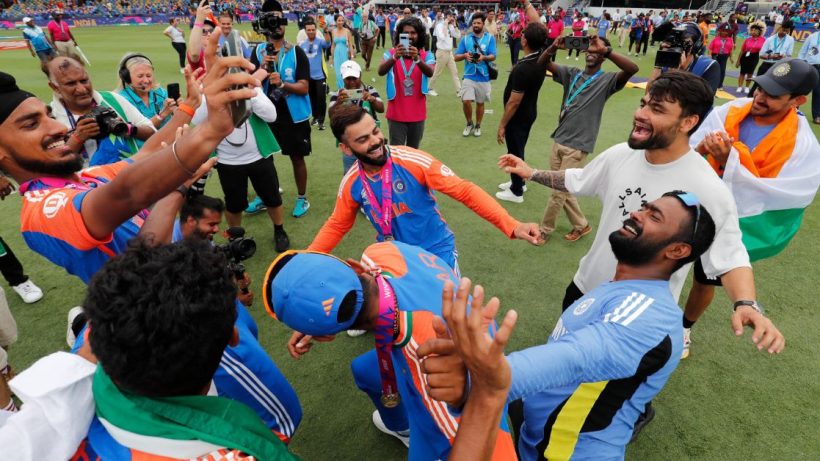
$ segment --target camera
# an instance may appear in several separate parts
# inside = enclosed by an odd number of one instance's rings
[[[245,267],[242,261],[247,260],[255,254],[256,248],[255,241],[250,237],[245,237],[245,229],[241,227],[229,227],[226,232],[228,237],[228,242],[220,245],[215,245],[216,249],[225,255],[228,260],[228,269],[233,273],[236,280],[242,280],[245,272]],[[245,287],[242,292],[247,292]]]
[[[687,30],[683,27],[671,29],[661,42],[666,46],[657,52],[655,62],[655,67],[668,68],[678,68],[680,65],[682,54],[691,54],[693,46],[691,40],[686,40],[686,36]]]
[[[471,58],[473,62],[477,62],[479,59],[481,55],[481,54],[477,52],[473,52],[472,54],[471,52]]]
[[[589,48],[590,38],[587,36],[569,36],[564,38],[564,45],[567,50],[586,50]]]
[[[103,139],[112,134],[116,136],[122,136],[128,133],[128,124],[122,120],[113,108],[102,106],[96,106],[87,114],[80,117],[77,122],[86,119],[92,119],[99,126],[99,134],[94,139],[98,140]]]
[[[268,34],[282,26],[286,26],[288,22],[286,18],[274,15],[274,12],[263,12],[258,15],[257,19],[253,20],[251,23],[253,29],[256,33],[264,35]]]

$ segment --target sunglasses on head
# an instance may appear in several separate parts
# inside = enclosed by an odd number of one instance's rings
[[[689,207],[695,208],[696,216],[692,236],[692,241],[694,241],[696,235],[701,214],[701,204],[697,196],[692,193],[686,192],[676,193],[675,195],[682,203]]]

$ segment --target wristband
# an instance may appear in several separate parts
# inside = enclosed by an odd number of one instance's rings
[[[172,150],[172,155],[176,161],[180,168],[188,174],[188,176],[193,176],[197,172],[189,170],[187,167],[186,168],[178,156],[177,152],[176,151],[176,145],[177,143],[178,142],[174,141],[171,146]]]
[[[177,106],[179,110],[193,118],[195,112],[193,108],[185,103],[182,103]]]
[[[187,187],[183,184],[184,185],[180,185],[176,190],[176,192],[178,192],[184,197],[182,198],[187,198],[188,194],[189,188]]]
[[[129,137],[135,137],[137,133],[137,128],[135,125],[131,124],[127,124],[127,133]]]
[[[203,28],[204,26],[204,22],[200,22],[202,23],[194,23],[194,28]]]

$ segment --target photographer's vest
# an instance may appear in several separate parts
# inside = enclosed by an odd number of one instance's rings
[[[308,94],[300,95],[289,93],[285,99],[293,121],[295,123],[299,123],[308,120],[311,114],[311,109],[310,100]],[[297,65],[296,54],[296,47],[286,43],[283,46],[284,53],[278,63],[278,68],[282,81],[286,83],[296,83],[296,69]],[[265,50],[266,43],[260,43],[255,50],[256,57],[261,67],[267,54]],[[263,89],[267,95],[270,84],[266,78],[263,83]]]

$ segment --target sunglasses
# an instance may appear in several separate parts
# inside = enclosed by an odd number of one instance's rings
[[[687,192],[683,192],[675,195],[681,202],[683,202],[686,206],[695,208],[696,212],[696,216],[695,223],[692,235],[692,241],[694,241],[696,235],[701,214],[701,204],[697,196],[692,193]]]

